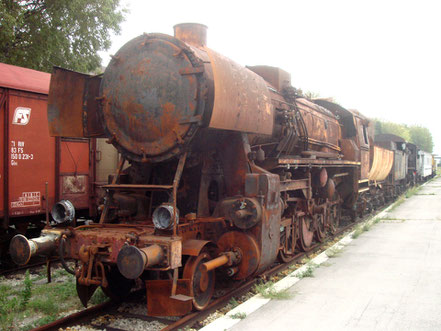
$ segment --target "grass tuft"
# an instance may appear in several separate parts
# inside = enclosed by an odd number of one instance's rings
[[[351,236],[352,239],[355,239],[359,237],[363,232],[362,228],[359,225],[354,231]]]
[[[312,262],[309,262],[306,266],[306,270],[303,271],[296,274],[295,277],[302,279],[302,278],[309,277],[314,277],[314,271],[318,266],[318,265]]]
[[[290,298],[291,294],[286,291],[278,291],[273,287],[274,283],[272,282],[266,282],[268,283],[263,283],[255,285],[255,291],[261,295],[265,298],[268,299],[285,300]]]
[[[239,303],[234,297],[230,299],[229,304],[233,308],[237,307],[239,304]]]
[[[90,304],[95,305],[103,303],[109,300],[109,299],[104,293],[101,288],[98,288],[93,295],[90,300]]]
[[[342,253],[343,247],[334,246],[329,248],[325,251],[325,252],[328,257],[328,258],[332,258],[336,257]]]
[[[362,231],[365,232],[369,231],[371,228],[371,224],[369,223],[365,223],[362,227]]]
[[[241,319],[241,320],[246,318],[247,314],[243,312],[239,312],[234,314],[229,315],[230,318],[235,319]]]
[[[53,314],[50,315],[42,317],[30,324],[26,325],[23,329],[24,330],[29,330],[45,325],[50,323],[56,320],[57,319],[57,315]]]
[[[413,186],[415,187],[412,187],[406,191],[405,195],[406,199],[407,199],[411,197],[415,194],[420,190],[420,187]]]
[[[21,293],[21,301],[20,303],[21,309],[25,309],[28,304],[30,299],[32,295],[32,279],[31,281],[29,270],[27,270],[25,274],[24,285],[24,287]]]

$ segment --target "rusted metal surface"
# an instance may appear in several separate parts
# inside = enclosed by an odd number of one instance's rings
[[[99,89],[101,81],[101,76],[92,76],[56,67],[54,67],[51,80],[47,109],[49,125],[49,132],[51,136],[60,136],[81,138],[84,137],[103,137],[104,131],[97,110],[102,100],[98,96]]]
[[[370,150],[368,128],[368,120],[356,111],[354,110],[350,110],[354,115],[356,125],[357,129],[357,139],[356,139],[360,152],[360,160],[361,164],[360,175],[360,180],[368,179],[370,167]]]
[[[227,58],[207,48],[206,49],[210,59],[214,77],[214,86],[215,90],[214,105],[209,125],[210,128],[238,131],[252,133],[271,135],[273,130],[274,113],[270,95],[265,82],[260,76],[249,70],[244,68]]]
[[[54,67],[51,80],[47,111],[48,115],[49,133],[51,136],[84,137],[83,126],[83,99],[85,82],[90,75],[83,74],[60,68]]]
[[[360,165],[360,162],[354,161],[329,160],[325,160],[305,159],[300,159],[302,158],[297,159],[281,158],[277,161],[281,164],[303,165],[307,166],[312,165],[320,165],[341,166],[353,166]]]
[[[341,136],[339,123],[331,113],[327,110],[314,104],[306,99],[298,99],[296,103],[299,110],[305,123],[308,135],[308,142],[313,148],[315,150],[330,152],[340,151],[338,144],[339,139]]]
[[[142,274],[145,269],[149,267],[153,267],[162,262],[164,258],[164,252],[162,248],[158,244],[154,244],[147,247],[139,249],[135,246],[125,245],[120,251],[118,255],[117,262],[118,268],[123,276],[129,279],[136,279]]]
[[[215,272],[212,270],[206,270],[203,265],[210,260],[210,255],[206,251],[197,256],[191,256],[186,263],[183,272],[183,279],[190,279],[190,289],[189,296],[192,297],[193,307],[198,310],[202,310],[207,307],[214,292],[215,280]]]
[[[108,301],[103,303],[75,313],[45,325],[39,327],[34,329],[34,331],[38,331],[53,330],[60,328],[71,323],[78,323],[84,318],[88,316],[97,312],[100,312],[108,310],[116,304],[112,301]]]
[[[203,62],[197,58],[186,44],[175,38],[164,35],[152,34],[136,38],[128,43],[119,51],[106,69],[101,86],[101,93],[103,108],[103,114],[107,132],[111,138],[114,145],[131,159],[160,161],[178,154],[182,146],[189,142],[197,128],[204,110],[204,100],[202,95],[203,69]]]
[[[203,240],[190,239],[183,242],[182,249],[182,255],[198,256],[203,248],[211,241]]]
[[[205,270],[206,271],[210,271],[225,265],[230,263],[230,258],[225,253],[217,258],[204,263],[203,262],[203,267]]]
[[[172,288],[172,280],[146,280],[147,298],[147,308],[149,316],[181,316],[189,313],[192,309],[192,301],[190,296],[188,300],[183,301],[171,298],[170,295]],[[191,284],[189,279],[178,280],[176,293],[185,296],[189,296],[191,291]]]
[[[248,69],[254,72],[263,78],[275,88],[276,90],[281,91],[285,87],[291,85],[291,75],[285,71],[280,68],[268,66],[247,66]]]
[[[16,235],[11,241],[9,250],[10,250],[11,257],[15,263],[19,265],[23,265],[27,264],[32,256],[39,255],[49,255],[55,250],[56,246],[56,242],[60,236],[60,231],[43,230],[43,235],[38,238],[28,240],[27,238],[20,234]]]
[[[261,253],[258,244],[254,238],[248,234],[236,231],[228,232],[221,237],[218,242],[218,251],[221,253],[230,251],[236,248],[239,248],[243,257],[238,265],[239,271],[232,277],[235,279],[244,279],[249,276],[253,274],[257,269],[259,265],[260,261],[260,257]]]
[[[207,42],[207,28],[204,24],[190,23],[181,23],[183,24],[178,24],[174,26],[174,36],[190,45],[200,48],[206,46]]]
[[[394,159],[393,152],[383,148],[374,145],[373,151],[374,149],[373,159],[371,167],[369,174],[369,181],[375,181],[379,182],[385,180],[389,174],[392,168]]]

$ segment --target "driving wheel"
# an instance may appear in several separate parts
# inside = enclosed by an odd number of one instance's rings
[[[303,216],[299,218],[299,238],[298,242],[299,246],[302,251],[306,251],[310,250],[313,241],[314,233],[313,227],[314,223],[312,217],[308,216]]]

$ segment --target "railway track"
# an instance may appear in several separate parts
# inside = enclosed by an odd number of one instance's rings
[[[307,252],[300,253],[295,256],[288,262],[275,265],[254,279],[245,282],[219,298],[213,300],[205,310],[201,311],[193,312],[176,320],[170,319],[151,317],[146,315],[120,311],[117,309],[124,303],[118,302],[110,301],[94,306],[64,317],[44,326],[34,329],[34,331],[55,330],[81,325],[97,329],[115,331],[131,330],[130,325],[125,328],[109,326],[105,321],[114,321],[118,319],[125,319],[152,322],[158,322],[163,325],[162,330],[169,331],[181,329],[187,326],[191,326],[198,322],[202,321],[215,311],[227,305],[231,298],[235,297],[239,297],[250,291],[259,281],[268,279],[284,271],[293,265],[298,263],[304,258],[314,254],[325,248],[329,243],[367,219],[373,215],[369,214],[357,221],[341,226],[335,235],[322,243],[317,243]],[[136,291],[131,294],[127,301],[138,302],[143,300],[143,291]]]
[[[47,264],[47,260],[46,258],[37,257],[32,259],[34,260],[30,263],[22,266],[13,265],[12,267],[12,263],[6,267],[0,269],[0,276],[7,276],[16,273],[24,272],[27,270],[32,270],[38,268]],[[51,260],[51,263],[54,263],[58,261],[58,259],[54,260]]]

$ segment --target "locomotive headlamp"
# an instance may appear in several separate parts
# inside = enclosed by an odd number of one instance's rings
[[[162,230],[168,230],[173,228],[173,219],[174,209],[172,205],[168,204],[163,204],[158,207],[157,207],[153,213],[152,218],[153,216],[153,222],[156,228]],[[180,211],[176,210],[176,224],[178,224],[179,220],[179,212]]]
[[[68,200],[61,200],[54,205],[51,211],[51,215],[52,217],[58,224],[67,223],[71,222],[75,217],[75,209],[72,203]]]

